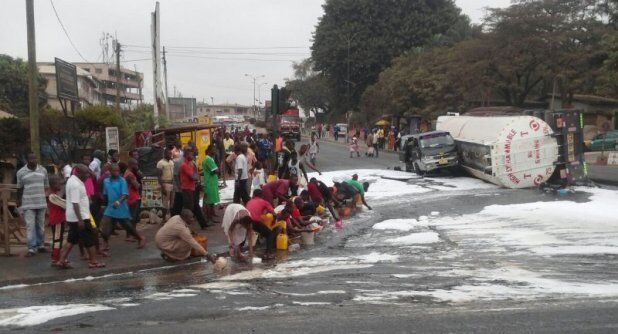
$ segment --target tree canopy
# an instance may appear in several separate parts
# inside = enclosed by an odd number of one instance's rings
[[[290,98],[295,101],[304,109],[308,116],[310,111],[316,114],[322,112],[326,114],[330,113],[335,98],[331,91],[328,79],[324,74],[313,71],[313,63],[310,58],[298,63],[293,64],[294,74],[294,78],[286,80],[286,89],[291,90]]]
[[[518,1],[507,8],[489,9],[481,31],[472,32],[465,40],[446,46],[438,43],[406,54],[395,60],[392,65],[381,73],[378,81],[364,92],[361,105],[364,112],[376,115],[382,113],[403,114],[407,112],[433,118],[448,111],[461,111],[473,105],[486,105],[496,103],[507,105],[523,106],[530,100],[544,99],[554,91],[568,104],[575,93],[616,93],[616,31],[605,13],[599,9],[597,0],[576,0],[532,1]]]
[[[390,65],[394,58],[415,47],[420,47],[428,43],[434,36],[446,33],[451,27],[465,18],[460,15],[460,11],[451,0],[327,0],[324,6],[324,14],[317,25],[312,46],[312,58],[315,64],[314,69],[325,77],[333,93],[337,98],[333,107],[340,112],[356,109],[365,89],[376,81],[380,72]]]
[[[27,116],[29,111],[28,82],[28,63],[18,58],[13,58],[7,55],[0,54],[0,109],[7,111],[19,117]],[[46,80],[39,75],[38,81],[39,83],[39,105],[41,108],[47,103],[47,96],[45,92],[46,84]]]

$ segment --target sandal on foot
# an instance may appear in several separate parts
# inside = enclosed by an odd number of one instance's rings
[[[89,263],[88,262],[88,267],[91,269],[103,268],[107,266],[103,263],[96,262],[92,263],[93,262]]]
[[[63,262],[61,263],[57,263],[56,267],[60,269],[73,269],[73,267],[67,262]]]

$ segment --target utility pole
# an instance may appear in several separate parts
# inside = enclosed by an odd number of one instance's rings
[[[164,74],[164,78],[165,98],[165,103],[166,115],[169,120],[170,115],[169,114],[169,108],[168,87],[168,81],[167,70],[166,53],[165,46],[163,46],[162,54],[162,58]]]
[[[116,62],[116,97],[115,101],[116,107],[118,113],[121,114],[120,105],[120,81],[121,77],[120,66],[120,60],[121,44],[120,44],[117,39],[115,44]]]
[[[33,0],[26,0],[27,30],[28,62],[29,104],[29,118],[30,132],[31,150],[37,157],[40,161],[39,119],[38,98],[38,73],[36,59],[35,23],[34,20],[34,7]]]
[[[256,76],[247,74],[244,75],[247,77],[252,78],[253,84],[253,117],[256,118],[256,83],[257,79],[266,77],[265,76],[265,75]]]
[[[143,104],[142,98],[143,100],[142,91],[142,79],[137,70],[137,68],[135,64],[134,65],[134,69],[136,76],[137,74],[138,80],[139,100],[139,105]]]

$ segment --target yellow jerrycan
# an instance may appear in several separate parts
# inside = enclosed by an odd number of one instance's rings
[[[288,237],[286,233],[279,233],[276,239],[276,246],[277,250],[287,250],[288,248]]]

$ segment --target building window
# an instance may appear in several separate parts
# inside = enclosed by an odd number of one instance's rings
[[[96,70],[95,68],[95,73],[100,74],[102,73],[102,69],[98,68]]]

